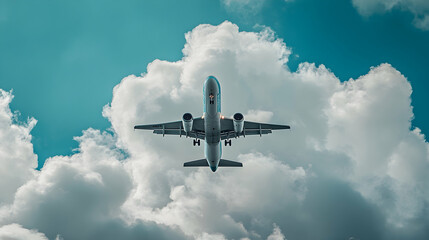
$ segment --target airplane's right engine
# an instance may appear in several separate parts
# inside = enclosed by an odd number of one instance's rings
[[[234,130],[236,133],[240,133],[243,132],[244,126],[244,118],[243,114],[239,113],[235,113],[233,116],[233,122]]]
[[[193,117],[191,113],[185,113],[182,118],[182,121],[184,129],[185,132],[188,133],[192,131],[193,121]]]

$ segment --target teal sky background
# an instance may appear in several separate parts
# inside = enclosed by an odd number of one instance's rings
[[[358,77],[368,72],[370,67],[387,61],[408,78],[413,88],[412,101],[415,117],[413,125],[421,128],[424,135],[429,132],[429,114],[427,110],[429,83],[428,61],[429,57],[429,32],[418,29],[412,25],[413,14],[397,10],[362,18],[350,1],[332,0],[325,1],[311,0],[297,0],[290,2],[276,0],[266,1],[260,11],[248,14],[226,9],[220,1],[81,1],[20,1],[0,0],[0,88],[8,91],[12,89],[15,96],[10,108],[21,112],[20,120],[25,121],[27,117],[34,117],[39,121],[32,132],[35,152],[39,157],[39,167],[43,166],[44,159],[56,155],[69,155],[77,145],[72,136],[81,136],[81,131],[88,128],[106,129],[111,125],[101,114],[103,106],[111,101],[113,87],[124,77],[131,74],[138,75],[146,71],[146,65],[155,59],[174,61],[181,59],[183,46],[185,42],[184,34],[200,24],[207,23],[216,25],[228,20],[238,25],[243,31],[255,31],[255,25],[269,26],[292,48],[293,54],[288,65],[294,71],[300,62],[308,61],[326,65],[342,81]]]

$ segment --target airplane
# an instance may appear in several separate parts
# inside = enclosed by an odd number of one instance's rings
[[[235,113],[232,118],[227,118],[221,115],[221,90],[219,82],[214,76],[209,76],[204,83],[203,92],[203,97],[204,111],[202,117],[194,118],[191,113],[184,113],[181,120],[172,122],[146,125],[136,125],[133,129],[152,130],[154,134],[185,136],[185,137],[194,138],[193,143],[194,146],[200,146],[200,139],[205,140],[205,159],[201,159],[184,163],[184,167],[210,167],[214,173],[220,167],[243,167],[242,163],[223,159],[221,159],[222,151],[222,146],[221,141],[224,140],[225,146],[231,146],[231,138],[246,137],[245,136],[270,134],[273,130],[290,129],[290,126],[286,125],[271,124],[245,121],[242,113]]]

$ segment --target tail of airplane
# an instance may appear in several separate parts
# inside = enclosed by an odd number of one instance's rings
[[[207,167],[209,166],[207,160],[205,159],[198,159],[200,160],[196,160],[187,162],[184,163],[184,167]]]
[[[218,166],[221,167],[241,167],[244,165],[240,162],[233,161],[222,159],[221,158]]]
[[[184,163],[184,167],[209,167],[208,163],[206,159],[198,159],[200,160],[196,160],[187,162]],[[243,165],[243,164],[239,162],[222,159],[221,158],[218,166],[221,167],[242,167]]]

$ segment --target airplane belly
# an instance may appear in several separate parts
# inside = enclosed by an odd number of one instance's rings
[[[221,156],[221,146],[220,142],[216,143],[206,143],[205,146],[205,153],[207,161],[210,167],[215,172],[219,164]]]
[[[220,142],[220,114],[216,114],[215,116],[211,117],[206,117],[205,120],[205,128],[206,142],[209,143],[216,143]]]
[[[220,86],[217,80],[213,77],[209,77],[205,82],[204,91],[204,113],[205,147],[205,154],[209,165],[213,172],[215,172],[217,168],[220,161],[221,155],[221,146],[220,142],[221,138],[220,133],[220,112],[221,108],[220,101]]]

